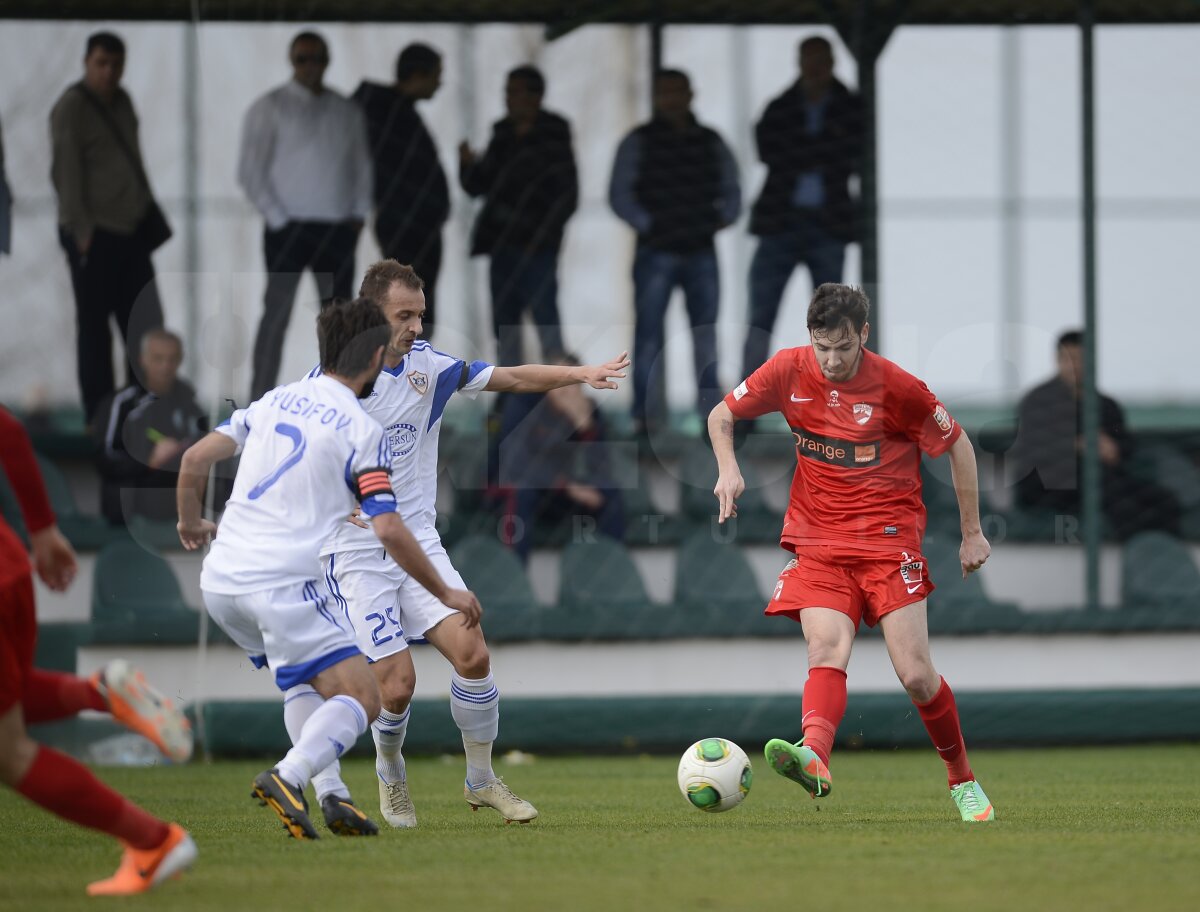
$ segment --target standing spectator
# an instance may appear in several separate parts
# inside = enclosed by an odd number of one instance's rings
[[[101,481],[101,507],[103,515],[113,525],[124,525],[131,513],[161,522],[176,517],[175,490],[182,452],[207,432],[207,418],[197,403],[194,388],[177,374],[184,355],[181,337],[164,329],[155,329],[143,335],[139,360],[141,385],[132,384],[105,400],[98,412]]]
[[[322,308],[335,298],[351,298],[357,237],[370,209],[372,193],[371,164],[362,112],[357,106],[322,82],[330,58],[325,40],[318,34],[303,31],[293,39],[289,52],[294,78],[258,99],[245,115],[238,173],[239,183],[265,220],[264,243],[267,278],[263,313],[254,346],[251,400],[256,400],[276,384],[285,336],[301,275],[307,267],[314,273]]]
[[[78,377],[86,421],[91,424],[99,402],[115,389],[109,319],[114,318],[124,346],[128,382],[135,382],[132,361],[145,331],[162,325],[162,311],[151,258],[152,244],[139,230],[150,211],[158,212],[145,173],[139,145],[138,120],[129,96],[120,86],[125,63],[125,44],[113,33],[99,32],[87,38],[83,79],[64,90],[50,114],[52,150],[51,176],[58,198],[59,237],[68,261],[76,305]]]
[[[1083,333],[1077,330],[1064,332],[1057,341],[1057,374],[1022,397],[1018,412],[1018,433],[1012,453],[1016,469],[1016,500],[1021,505],[1077,515],[1081,506],[1081,455],[1083,447],[1081,412],[1083,385]],[[1139,479],[1129,472],[1128,462],[1135,448],[1120,406],[1113,398],[1101,394],[1097,445],[1101,469],[1101,504],[1117,538],[1123,541],[1141,530],[1160,529],[1179,535],[1181,505],[1168,489]]]
[[[442,64],[440,53],[425,44],[413,43],[404,48],[397,57],[395,83],[389,87],[364,80],[352,96],[364,111],[374,168],[375,232],[383,256],[411,266],[425,281],[426,314],[423,323],[425,337],[431,340],[435,321],[435,289],[442,258],[442,227],[450,213],[450,201],[447,180],[433,139],[416,109],[416,102],[433,98],[441,84]]]
[[[665,316],[674,288],[683,287],[692,332],[699,410],[705,417],[720,398],[717,366],[716,327],[719,298],[719,272],[713,240],[715,233],[735,221],[740,211],[741,199],[736,164],[726,144],[715,131],[698,123],[691,109],[693,95],[688,75],[678,70],[663,70],[655,75],[653,94],[653,119],[629,133],[618,148],[610,185],[610,201],[615,213],[637,231],[638,239],[633,272],[635,288],[634,393],[633,418],[638,430],[646,429],[648,399],[660,399],[649,388],[662,374],[659,362],[664,343]]]
[[[529,308],[541,340],[543,359],[550,360],[564,350],[557,300],[557,261],[567,220],[577,207],[578,185],[569,124],[565,119],[542,108],[546,80],[534,66],[520,66],[509,72],[505,89],[506,117],[496,123],[486,153],[480,158],[465,141],[460,146],[460,184],[469,195],[486,197],[474,227],[471,254],[489,254],[493,318],[500,365],[518,365],[524,362],[520,324],[524,311]]]
[[[858,172],[862,143],[862,116],[859,98],[833,76],[834,62],[832,47],[824,37],[812,36],[801,42],[799,49],[800,79],[769,104],[755,131],[759,157],[768,168],[767,179],[751,213],[750,232],[761,237],[749,271],[749,325],[744,348],[742,376],[749,376],[765,361],[771,347],[771,335],[786,286],[798,261],[807,264],[814,289],[825,283],[841,283],[846,245],[856,234],[856,207],[849,190],[851,176]]]
[[[503,428],[497,456],[500,487],[506,492],[505,515],[509,522],[506,538],[524,564],[534,544],[532,532],[536,524],[553,522],[563,517],[589,517],[597,531],[621,542],[624,537],[625,522],[622,498],[615,479],[603,415],[592,400],[585,395],[581,384],[571,384],[539,394],[510,395],[506,398],[503,414]],[[563,354],[553,363],[566,367],[579,367],[581,363],[574,355]]]
[[[4,163],[4,154],[2,132],[0,132],[0,255],[11,253],[11,220],[13,199],[7,181]]]

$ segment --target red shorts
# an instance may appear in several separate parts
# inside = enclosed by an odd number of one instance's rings
[[[797,546],[796,557],[781,572],[765,613],[790,616],[799,622],[801,610],[808,607],[824,607],[839,611],[851,618],[857,631],[861,620],[873,628],[885,614],[926,598],[935,588],[928,574],[927,562],[921,553],[912,551],[869,552],[838,545]]]
[[[33,665],[37,629],[32,576],[26,575],[0,587],[0,716],[22,701],[25,683]]]

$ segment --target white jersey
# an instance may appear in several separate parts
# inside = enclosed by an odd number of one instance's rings
[[[363,409],[383,426],[390,457],[391,483],[400,516],[414,531],[435,524],[438,444],[442,416],[450,397],[457,392],[473,398],[489,383],[494,367],[482,361],[466,362],[433,349],[427,341],[419,339],[397,367],[384,369],[377,378],[372,394],[362,402]],[[380,547],[373,532],[344,522],[321,550],[321,555]]]
[[[381,426],[365,412],[358,397],[340,381],[321,375],[273,389],[246,409],[238,410],[217,429],[238,443],[241,459],[232,493],[201,574],[201,589],[219,594],[236,595],[321,578],[320,548],[360,502],[368,515],[395,511],[396,505],[387,476],[388,457]]]

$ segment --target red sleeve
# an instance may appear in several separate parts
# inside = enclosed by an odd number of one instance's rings
[[[725,397],[724,401],[736,419],[748,420],[780,409],[779,382],[787,363],[790,363],[789,350],[785,349],[778,352]]]
[[[901,400],[897,411],[901,424],[900,431],[919,445],[921,450],[932,457],[937,457],[945,453],[962,433],[961,428],[945,407],[921,380],[898,370],[893,378],[892,387]]]
[[[33,534],[54,524],[55,519],[28,435],[21,423],[6,410],[0,407],[0,463],[19,502],[29,534]]]

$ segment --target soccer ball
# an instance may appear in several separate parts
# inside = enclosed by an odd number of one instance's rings
[[[753,774],[750,762],[744,751],[733,742],[722,738],[705,738],[690,746],[684,753],[680,761],[677,778],[680,790],[692,806],[707,812],[722,812],[734,808],[742,802],[751,788]]]

